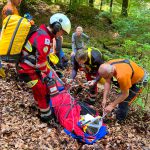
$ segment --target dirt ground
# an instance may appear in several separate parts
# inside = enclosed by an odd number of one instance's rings
[[[7,79],[0,79],[0,114],[1,132],[0,136],[1,150],[15,150],[13,149],[22,150],[65,150],[117,150],[150,150],[150,130],[149,126],[150,122],[150,117],[148,112],[137,109],[132,108],[127,119],[125,123],[120,125],[121,124],[116,123],[115,119],[107,117],[107,125],[109,133],[101,140],[92,145],[88,145],[79,143],[74,139],[65,134],[62,127],[57,123],[53,121],[48,125],[41,122],[37,116],[37,111],[32,110],[30,107],[33,102],[33,97],[30,89],[26,87],[25,83],[16,81],[16,75],[15,71],[14,66],[5,64],[5,68],[7,76]],[[99,88],[99,92],[97,100],[95,107],[100,113],[101,111],[100,101],[102,97],[102,88]],[[116,94],[114,89],[109,96],[110,100],[115,98]],[[84,77],[83,72],[79,72],[77,78],[79,79]],[[64,71],[68,76],[72,69],[68,68],[70,69]],[[86,97],[86,92],[83,90],[80,94],[81,97],[82,93]]]

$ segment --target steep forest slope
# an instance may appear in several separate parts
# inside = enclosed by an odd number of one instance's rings
[[[118,124],[113,117],[108,117],[107,123],[109,134],[104,138],[93,145],[83,145],[65,134],[61,126],[53,120],[49,125],[40,122],[38,118],[38,112],[32,109],[31,106],[33,102],[33,97],[31,91],[24,83],[17,80],[17,76],[15,70],[15,64],[3,63],[7,75],[6,79],[0,79],[0,113],[1,135],[0,141],[2,150],[36,150],[34,149],[43,150],[113,150],[148,150],[150,147],[150,130],[149,126],[150,120],[150,115],[148,110],[143,110],[138,107],[132,107],[129,116],[124,124]],[[149,65],[148,61],[150,56],[148,51],[139,51],[137,54],[136,51],[127,51],[128,48],[132,49],[143,46],[141,43],[132,43],[131,32],[123,37],[123,32],[119,32],[119,25],[115,22],[114,18],[110,19],[110,16],[96,9],[83,6],[79,7],[78,9],[70,8],[62,4],[51,5],[39,0],[35,1],[31,0],[32,1],[24,1],[20,7],[21,15],[28,11],[33,16],[35,23],[39,25],[43,23],[47,24],[50,15],[56,12],[62,12],[67,14],[71,20],[72,24],[72,34],[74,31],[76,26],[80,25],[83,26],[84,30],[90,37],[90,41],[89,46],[94,46],[101,49],[105,55],[105,59],[108,59],[122,57],[128,57],[134,60],[135,59],[149,70]],[[99,88],[99,93],[95,107],[101,112],[102,88]],[[71,39],[71,35],[64,35],[64,40],[70,47]],[[117,90],[113,89],[110,94],[109,99],[110,101],[116,97]],[[149,104],[149,94],[146,90],[142,96]],[[65,48],[68,58],[70,57],[71,49]],[[71,75],[71,67],[69,67],[66,74],[65,70],[63,74]],[[78,79],[85,78],[83,74],[79,73],[77,77]],[[87,92],[83,90],[84,97],[87,97]],[[0,2],[0,11],[3,6],[3,2]],[[149,22],[147,22],[147,26],[149,27]],[[149,39],[143,39],[144,42]]]

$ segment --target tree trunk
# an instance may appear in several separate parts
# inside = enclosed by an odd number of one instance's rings
[[[102,10],[103,2],[103,0],[101,0],[100,6],[100,10]]]
[[[70,0],[69,6],[70,5],[71,7],[72,3],[72,0]]]
[[[94,7],[94,0],[89,0],[89,5],[90,7]]]
[[[70,0],[70,5],[73,5],[76,4],[74,5],[78,4],[78,0]]]
[[[112,16],[112,12],[113,0],[111,0],[110,3],[110,13]]]
[[[72,5],[77,5],[78,4],[78,0],[71,0],[71,5],[74,6]]]
[[[123,0],[122,5],[122,10],[121,15],[127,17],[128,15],[127,8],[128,10],[128,0]]]

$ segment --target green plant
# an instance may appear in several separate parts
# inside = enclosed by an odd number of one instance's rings
[[[135,50],[137,46],[137,42],[136,41],[126,40],[125,41],[123,45],[122,45],[124,48],[127,55],[131,55],[131,54],[135,53]]]

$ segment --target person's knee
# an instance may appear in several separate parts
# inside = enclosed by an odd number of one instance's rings
[[[43,83],[39,80],[37,84],[36,85],[32,87],[33,93],[35,95],[39,96],[40,97],[44,97],[44,99],[47,94],[47,89],[46,84]]]

